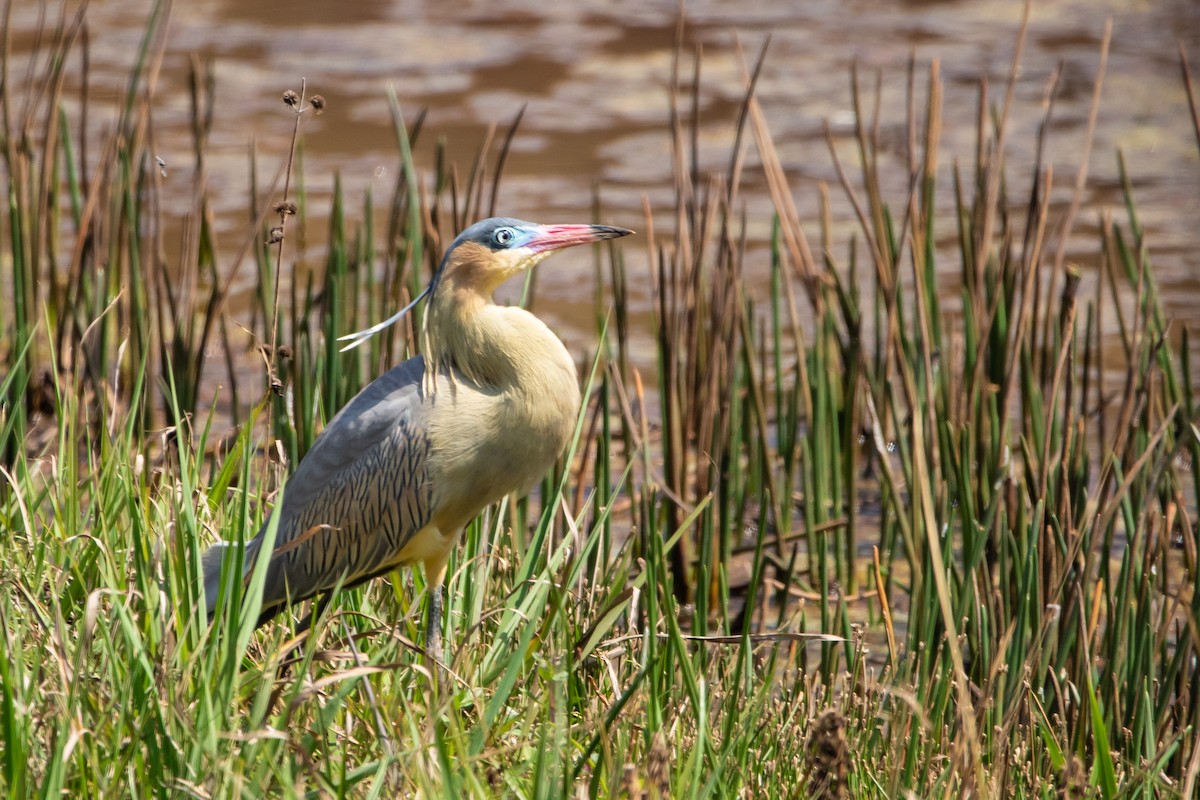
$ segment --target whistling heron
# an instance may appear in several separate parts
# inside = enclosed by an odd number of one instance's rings
[[[464,526],[486,507],[508,495],[527,493],[546,473],[567,446],[582,402],[574,363],[562,343],[538,318],[521,308],[494,305],[491,295],[501,283],[538,263],[556,249],[628,235],[630,230],[598,225],[540,225],[510,218],[491,218],[467,228],[453,241],[426,290],[390,320],[346,337],[356,345],[398,319],[422,297],[429,298],[422,335],[424,352],[383,374],[352,399],[325,428],[288,481],[278,515],[277,536],[266,574],[260,624],[288,605],[341,586],[351,587],[405,564],[422,562],[431,592],[426,651],[441,658],[442,583],[449,556]],[[220,543],[203,557],[204,589],[210,615],[217,602],[223,555],[232,545]],[[243,578],[251,574],[267,525],[245,547]]]

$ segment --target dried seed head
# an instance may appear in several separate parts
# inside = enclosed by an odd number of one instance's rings
[[[299,103],[299,96],[297,92],[289,89],[283,93],[283,100],[286,105],[293,108]]]
[[[325,100],[322,95],[313,95],[310,99],[309,103],[318,116],[322,113],[325,107]]]
[[[640,798],[644,796],[642,789],[642,784],[636,764],[630,763],[625,763],[623,771],[622,786],[618,796],[632,798]]]
[[[650,796],[665,799],[670,797],[670,769],[671,755],[664,732],[660,729],[654,735],[648,756],[647,771],[647,780],[650,791]]]
[[[816,720],[810,736],[808,758],[809,791],[812,798],[824,800],[843,800],[848,797],[848,785],[847,780],[849,756],[845,733],[846,720],[838,711],[831,709],[826,711]]]
[[[278,357],[284,359],[291,359],[293,356],[293,352],[289,345],[283,344],[278,345],[273,349],[268,343],[259,343],[258,350],[265,360],[271,360],[273,352]]]
[[[1061,800],[1081,800],[1086,796],[1088,780],[1087,770],[1077,755],[1072,754],[1058,775],[1057,797]]]
[[[297,207],[295,203],[290,201],[282,201],[275,204],[274,211],[281,216],[291,216],[297,214]]]
[[[35,385],[31,387],[26,397],[27,407],[32,414],[49,416],[55,413],[58,406],[55,376],[48,370],[43,370]]]
[[[284,236],[284,230],[282,226],[277,226],[270,228],[269,237],[267,244],[275,244],[283,240]]]

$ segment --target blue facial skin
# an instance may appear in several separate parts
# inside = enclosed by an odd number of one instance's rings
[[[451,252],[459,245],[469,241],[485,246],[494,251],[520,247],[528,243],[536,234],[537,224],[518,219],[502,217],[487,219],[476,223],[464,230],[455,240],[447,252]]]
[[[447,250],[439,266],[426,290],[421,296],[430,295],[435,291],[451,255],[458,246],[467,242],[477,243],[494,251],[499,251],[523,246],[535,238],[538,224],[514,218],[498,217],[483,220],[472,225],[460,233]]]

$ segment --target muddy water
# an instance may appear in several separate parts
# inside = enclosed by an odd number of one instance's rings
[[[186,74],[193,53],[213,59],[219,101],[208,155],[224,250],[235,251],[246,235],[247,150],[254,141],[268,175],[286,153],[292,122],[279,97],[302,80],[329,102],[326,114],[306,121],[306,181],[317,217],[308,233],[310,262],[318,264],[324,203],[337,170],[351,199],[370,187],[378,198],[388,197],[399,165],[387,105],[387,86],[394,86],[408,117],[429,109],[416,160],[428,169],[437,138],[465,168],[490,124],[506,125],[523,105],[528,106],[500,194],[500,211],[533,220],[589,220],[594,185],[598,185],[608,221],[642,230],[642,201],[664,211],[671,200],[668,93],[677,8],[675,0],[559,3],[516,0],[453,3],[412,0],[331,3],[324,0],[192,0],[175,4],[156,104],[156,150],[167,166],[168,207],[181,215],[189,207],[192,182]],[[686,3],[688,51],[702,50],[700,153],[703,169],[722,170],[727,162],[742,81],[735,40],[753,55],[770,35],[770,49],[758,92],[811,238],[816,236],[818,181],[833,183],[838,228],[848,234],[853,220],[838,191],[823,132],[827,120],[852,162],[849,67],[856,60],[867,75],[883,71],[883,139],[894,142],[881,163],[895,205],[904,197],[905,67],[912,53],[923,68],[937,58],[946,81],[942,164],[973,159],[978,80],[990,77],[997,101],[1009,66],[1022,3],[969,0],[870,2],[863,0],[760,0],[753,2],[696,0]],[[1123,150],[1169,311],[1190,323],[1200,302],[1200,166],[1178,65],[1180,42],[1200,74],[1200,4],[1190,0],[1043,0],[1035,4],[1007,145],[1016,186],[1025,186],[1046,82],[1059,64],[1063,73],[1047,160],[1055,166],[1057,204],[1065,207],[1079,161],[1105,17],[1113,18],[1113,41],[1083,207],[1069,254],[1085,264],[1094,260],[1096,219],[1107,208],[1121,216],[1115,152]],[[119,99],[149,9],[145,0],[97,0],[89,10],[94,114]],[[541,273],[537,309],[578,351],[592,340],[590,260],[559,255]],[[35,0],[16,0],[10,33],[16,54],[31,48],[41,5]],[[766,238],[771,206],[753,168],[743,193],[754,238]],[[634,288],[646,268],[639,243],[629,249]]]

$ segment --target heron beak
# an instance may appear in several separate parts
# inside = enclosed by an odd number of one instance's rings
[[[535,253],[539,253],[598,241],[623,237],[634,232],[623,228],[598,225],[574,224],[572,225],[543,225],[537,227],[533,236],[524,246]]]

